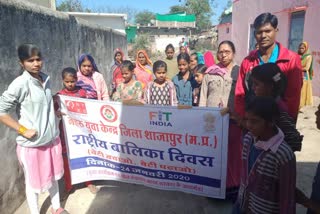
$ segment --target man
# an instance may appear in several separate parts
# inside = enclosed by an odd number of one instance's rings
[[[283,97],[283,99],[288,108],[288,112],[296,121],[298,113],[300,98],[300,94],[302,83],[302,71],[300,57],[295,53],[287,49],[275,40],[276,38],[278,21],[276,16],[269,13],[263,13],[256,18],[254,22],[255,36],[258,46],[258,50],[253,50],[243,61],[241,65],[236,85],[235,96],[235,110],[240,116],[244,117],[245,106],[254,94],[252,90],[252,85],[250,77],[251,71],[254,67],[266,63],[276,63],[287,77],[287,87]]]

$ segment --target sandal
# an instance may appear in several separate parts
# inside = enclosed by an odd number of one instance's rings
[[[59,207],[61,208],[59,208],[55,211],[52,207],[51,210],[52,214],[69,214],[69,212],[68,212],[63,208]]]

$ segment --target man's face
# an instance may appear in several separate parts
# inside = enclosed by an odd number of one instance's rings
[[[269,23],[267,23],[263,25],[255,31],[255,36],[259,49],[266,49],[270,47],[275,43],[276,33],[279,30],[275,28]]]

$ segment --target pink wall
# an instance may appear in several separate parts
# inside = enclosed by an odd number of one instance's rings
[[[250,24],[253,24],[254,19],[260,14],[266,12],[270,12],[274,14],[278,17],[279,23],[278,25],[279,31],[277,35],[277,40],[285,46],[287,47],[288,43],[290,26],[290,16],[292,12],[300,10],[304,8],[306,10],[304,32],[304,40],[309,42],[311,51],[314,53],[314,72],[315,74],[313,84],[314,94],[320,97],[320,36],[320,29],[317,24],[319,24],[320,0],[247,0],[234,0],[233,5],[232,21],[231,40],[234,42],[237,52],[235,61],[240,64],[242,60],[248,53],[249,46]],[[219,30],[219,40],[226,38],[226,35],[221,35]]]

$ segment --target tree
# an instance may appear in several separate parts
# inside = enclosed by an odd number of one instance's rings
[[[59,4],[56,8],[58,11],[71,12],[90,12],[90,10],[86,8],[84,8],[79,0],[65,0]]]
[[[145,11],[140,12],[136,14],[135,19],[135,23],[142,25],[147,25],[152,21],[150,20],[155,19],[155,14],[149,11],[145,10]]]
[[[175,6],[171,6],[170,9],[169,13],[175,13],[182,12],[186,12],[187,10],[186,6],[180,5],[173,5]]]
[[[215,0],[185,0],[183,4],[179,5],[172,6],[170,9],[170,12],[178,12],[178,10],[180,10],[185,9],[183,10],[187,12],[187,14],[194,14],[196,17],[196,26],[200,29],[208,29],[211,25],[211,16],[214,14],[211,8],[214,4]]]

